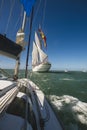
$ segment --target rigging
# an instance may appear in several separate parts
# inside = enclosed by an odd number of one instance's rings
[[[1,17],[1,13],[3,5],[4,0],[1,1],[0,11],[0,15]]]
[[[17,28],[18,28],[18,24],[21,23],[22,23],[23,11],[23,6],[21,4],[21,9],[20,14],[17,20],[16,21],[14,28],[14,30]],[[20,21],[21,21],[21,22],[20,23]],[[14,31],[14,32],[15,32],[16,31]]]
[[[45,17],[46,5],[46,0],[44,0],[43,8],[42,12],[43,10],[42,14],[43,12],[41,24],[41,28],[42,28],[44,23]]]
[[[6,29],[5,30],[5,34],[7,34],[8,27],[10,22],[10,17],[11,19],[13,9],[15,2],[15,1],[16,0],[12,1],[12,5],[10,11],[9,17],[7,23]]]

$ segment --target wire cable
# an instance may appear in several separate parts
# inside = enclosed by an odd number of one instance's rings
[[[4,1],[4,0],[1,1],[0,12],[0,16],[1,18],[1,13]]]
[[[46,0],[44,0],[43,8],[43,12],[42,19],[41,26],[42,28],[44,23],[45,17],[46,5]]]
[[[7,24],[5,31],[5,35],[7,32],[8,28],[11,16],[12,16],[12,13],[15,2],[15,1],[16,0],[12,1],[12,6],[11,7],[9,16]]]
[[[37,15],[38,16],[39,7],[40,9],[41,0],[40,1],[37,8],[34,18],[33,23],[33,25],[36,20]]]

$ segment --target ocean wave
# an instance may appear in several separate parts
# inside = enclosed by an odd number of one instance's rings
[[[87,82],[87,79],[80,79],[68,78],[61,78],[58,80],[70,81],[74,81],[81,82],[82,81]]]
[[[45,82],[49,81],[49,79],[42,79],[43,82]]]
[[[58,79],[61,80],[75,80],[72,78],[60,78],[62,79]]]
[[[51,101],[51,102],[58,110],[59,112],[60,110],[66,112],[64,113],[68,112],[72,114],[73,118],[77,121],[78,121],[83,124],[87,125],[87,103],[83,102],[82,102],[76,98],[72,96],[66,95],[62,96],[58,97],[60,96],[50,95],[50,97],[49,97]]]

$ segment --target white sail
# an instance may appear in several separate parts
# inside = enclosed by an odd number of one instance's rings
[[[39,54],[40,62],[44,62],[47,61],[47,57],[49,57],[38,47],[40,46],[37,46]]]
[[[38,53],[37,46],[36,46],[34,41],[33,40],[33,45],[32,58],[32,65],[37,65],[39,61],[38,57]]]
[[[42,50],[40,41],[38,36],[36,32],[35,33],[35,42],[33,42],[33,46],[32,57],[32,69],[33,71],[42,72],[48,71],[50,69],[51,65],[48,61],[48,57],[46,53],[45,55],[45,52]]]
[[[48,59],[46,58],[48,57],[43,51],[42,49],[41,51],[41,45],[40,41],[36,32],[35,33],[35,41],[39,54],[39,58],[40,62],[43,62]]]
[[[41,44],[37,34],[35,31],[35,42],[37,46],[38,44],[39,48],[41,48]]]

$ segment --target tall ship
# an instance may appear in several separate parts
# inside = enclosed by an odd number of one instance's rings
[[[44,72],[49,71],[50,67],[51,69],[51,64],[52,63],[48,62],[48,56],[42,49],[41,43],[38,36],[37,32],[35,32],[35,41],[33,41],[33,45],[32,56],[32,71],[40,72]]]

